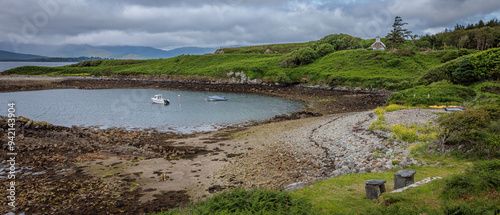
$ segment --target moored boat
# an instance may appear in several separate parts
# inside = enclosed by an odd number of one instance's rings
[[[224,97],[214,96],[209,96],[208,99],[210,101],[227,101],[226,97],[222,96]]]
[[[159,94],[155,95],[155,96],[151,98],[153,104],[154,103],[167,105],[171,103],[170,102],[168,99],[163,99],[162,94]]]

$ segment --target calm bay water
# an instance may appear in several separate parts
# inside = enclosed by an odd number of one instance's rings
[[[0,72],[14,68],[24,66],[37,66],[54,67],[63,66],[78,63],[76,62],[0,62]]]
[[[302,109],[303,105],[299,102],[286,99],[250,94],[238,93],[179,91],[148,89],[110,89],[92,90],[59,89],[55,90],[31,91],[0,93],[0,100],[2,104],[1,115],[7,115],[7,102],[16,102],[16,114],[40,121],[46,121],[56,125],[71,126],[71,125],[96,126],[101,128],[116,127],[124,127],[130,129],[137,129],[154,128],[160,131],[173,131],[186,133],[215,130],[229,125],[243,123],[253,120],[264,120],[280,114],[296,112]],[[154,94],[163,94],[163,97],[170,100],[171,104],[167,106],[149,103],[150,99]],[[225,96],[229,101],[208,102],[204,99],[211,95]]]

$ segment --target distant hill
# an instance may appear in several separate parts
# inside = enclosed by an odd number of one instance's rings
[[[80,45],[71,44],[61,45],[49,45],[27,44],[17,44],[15,51],[11,43],[5,42],[0,42],[0,50],[38,55],[54,57],[79,57],[83,56],[92,57],[123,59],[145,59],[168,58],[178,56],[183,54],[188,55],[196,55],[212,53],[217,49],[215,48],[184,47],[166,51],[152,47],[136,46],[102,46]]]
[[[24,54],[17,53],[5,51],[1,51],[0,49],[0,60],[26,60],[35,59],[46,58],[48,57],[38,55]]]

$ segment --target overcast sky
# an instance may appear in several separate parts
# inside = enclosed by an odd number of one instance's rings
[[[391,28],[395,16],[401,16],[408,23],[407,28],[417,34],[432,34],[443,31],[445,27],[451,28],[457,24],[475,23],[480,20],[500,19],[500,0],[389,0],[383,1],[371,0],[317,0],[309,1],[297,0],[293,1],[281,0],[116,0],[0,0],[0,40],[14,43],[61,44],[117,45],[149,46],[164,49],[188,46],[211,47],[298,42],[317,40],[328,34],[343,33],[363,38],[385,37]]]

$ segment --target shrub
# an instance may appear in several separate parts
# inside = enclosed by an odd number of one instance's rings
[[[466,133],[471,131],[471,130],[484,128],[488,126],[490,118],[488,113],[484,110],[469,109],[469,110],[462,111],[451,114],[444,117],[439,120],[439,124],[445,128],[450,132]]]
[[[294,199],[289,193],[269,190],[252,190],[248,191],[238,188],[233,190],[215,195],[207,200],[198,202],[190,206],[187,210],[187,214],[269,214],[315,214],[312,209],[312,205],[304,199]]]
[[[394,124],[396,125],[391,126],[391,131],[395,133],[393,134],[400,139],[407,142],[411,143],[415,142],[418,138],[417,132],[416,130],[404,125]]]
[[[330,75],[327,80],[326,83],[329,86],[335,86],[342,85],[344,82],[342,78],[338,76],[334,75]]]
[[[328,35],[324,37],[318,41],[313,45],[313,48],[316,49],[322,44],[323,44],[327,43],[332,45],[334,49],[335,50],[354,49],[362,47],[360,43],[361,39],[360,38],[351,36],[346,34],[331,34],[333,35]]]
[[[88,60],[86,61],[81,62],[75,65],[78,67],[94,67],[100,65],[102,62],[102,60]]]
[[[300,63],[300,62],[296,56],[292,54],[294,53],[292,52],[284,57],[281,62],[280,66],[283,68],[290,68],[297,67]]]
[[[399,110],[406,109],[408,108],[400,105],[394,104],[390,104],[392,105],[387,105],[389,106],[385,107],[385,111],[388,112],[398,111]]]
[[[328,43],[323,44],[319,45],[317,49],[317,53],[321,56],[324,56],[329,54],[335,52],[335,48],[333,47],[334,46]]]
[[[274,81],[274,82],[282,84],[291,82],[291,79],[285,74],[287,73],[281,72],[276,77]]]
[[[447,81],[442,81],[431,84],[427,86],[422,85],[402,91],[390,95],[389,100],[389,104],[397,104],[409,106],[424,105],[426,106],[440,104],[461,103],[465,101],[471,100],[476,95],[475,91],[466,87],[458,85],[454,85]]]
[[[429,69],[427,73],[422,76],[419,83],[428,84],[434,82],[445,80],[451,81],[457,83],[469,84],[480,80],[500,77],[500,48],[496,48],[474,54],[456,58],[436,67]],[[458,55],[467,53],[467,51],[460,50]]]
[[[394,58],[396,59],[392,59],[386,62],[386,66],[393,67],[395,67],[402,61],[398,58]]]
[[[396,56],[400,57],[404,56],[408,56],[409,57],[415,54],[415,52],[414,48],[410,47],[408,48],[406,48],[398,49],[394,52]]]
[[[289,54],[285,56],[281,63],[281,67],[286,68],[290,68],[303,65],[306,65],[313,62],[318,58],[318,54],[312,48],[308,47],[304,48],[302,48],[298,50],[294,51]]]
[[[490,78],[494,72],[498,71],[500,68],[500,48],[495,48],[469,56],[470,63],[478,73],[481,78]]]
[[[300,65],[305,65],[314,62],[317,57],[318,59],[318,53],[311,48],[307,47],[305,48],[303,48],[299,49],[296,56],[300,63]]]
[[[481,77],[481,75],[478,70],[475,70],[468,60],[468,58],[463,58],[459,63],[458,68],[454,69],[456,70],[452,72],[452,77],[454,81],[454,82],[458,83],[462,85],[469,85],[476,82],[480,81],[483,77]]]
[[[473,167],[466,170],[466,173],[463,175],[456,175],[446,181],[446,185],[444,190],[441,196],[446,199],[455,199],[464,198],[471,195],[476,195],[488,192],[496,191],[496,192],[500,191],[500,160],[492,160],[490,161],[482,161],[475,163]]]
[[[439,123],[443,128],[443,132],[441,134],[439,139],[442,148],[445,145],[451,146],[454,155],[458,157],[477,158],[477,159],[490,158],[495,158],[499,156],[500,152],[500,135],[496,132],[500,129],[500,125],[495,121],[491,122],[490,120],[495,117],[497,113],[492,112],[488,112],[489,106],[468,110],[448,115],[440,118]]]
[[[449,51],[441,57],[441,62],[443,62],[444,63],[457,58],[459,57],[459,52],[455,50],[451,50],[453,51]]]

